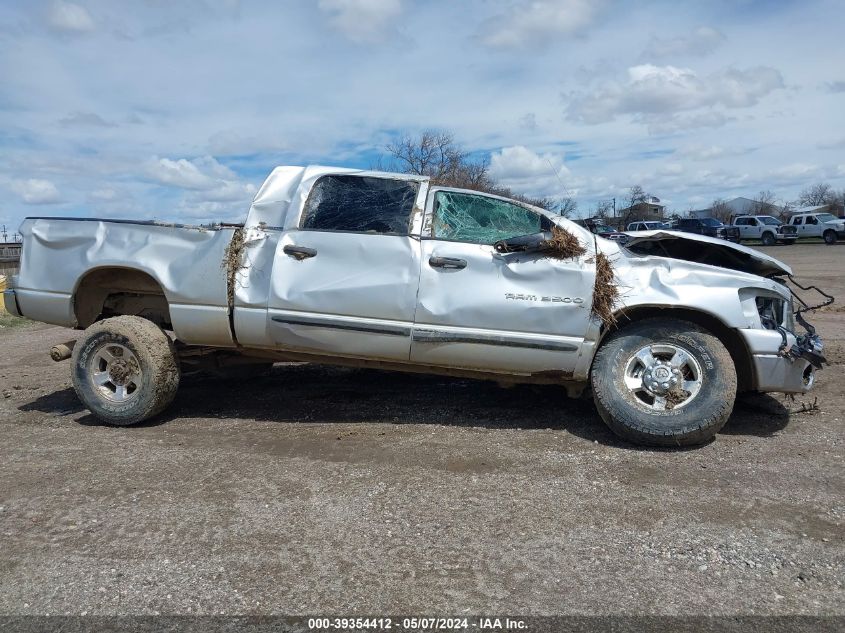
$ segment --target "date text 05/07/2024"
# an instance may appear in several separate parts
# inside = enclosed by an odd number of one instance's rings
[[[426,630],[489,630],[518,631],[527,629],[527,624],[524,620],[516,618],[482,617],[471,618],[463,617],[319,617],[307,619],[308,629],[316,631],[394,630],[411,630],[415,631]]]

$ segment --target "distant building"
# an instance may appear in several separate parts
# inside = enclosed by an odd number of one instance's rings
[[[6,263],[13,262],[17,262],[20,260],[22,245],[20,242],[0,242],[0,262]]]
[[[722,203],[726,208],[730,210],[730,216],[749,215],[753,215],[758,213],[759,203],[751,199],[744,197],[737,197]],[[701,218],[711,217],[713,213],[712,206],[704,209],[694,210],[690,212],[690,217]]]
[[[833,210],[834,205],[830,204],[824,204],[818,205],[810,206],[799,208],[794,211],[794,214],[817,213],[834,213],[834,208]]]
[[[660,200],[655,197],[649,197],[647,201],[642,202],[623,208],[617,210],[614,216],[605,218],[605,220],[610,226],[615,226],[621,230],[624,230],[628,223],[639,221],[659,221],[664,219],[665,205],[660,204]]]

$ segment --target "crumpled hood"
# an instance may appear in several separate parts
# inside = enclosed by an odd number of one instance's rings
[[[757,250],[721,239],[684,232],[663,230],[629,232],[631,238],[624,246],[635,254],[667,257],[726,268],[766,277],[773,275],[792,275],[792,270],[788,265]]]

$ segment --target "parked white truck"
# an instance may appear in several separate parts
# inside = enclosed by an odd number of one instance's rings
[[[436,186],[425,177],[313,166],[276,168],[257,193],[244,224],[207,227],[98,219],[28,218],[21,227],[24,243],[20,276],[3,298],[11,313],[80,330],[79,339],[52,350],[57,361],[72,354],[72,383],[82,402],[98,417],[116,426],[135,423],[160,413],[174,400],[183,368],[283,361],[306,361],[492,379],[503,382],[555,383],[575,396],[590,389],[601,417],[616,433],[634,442],[663,445],[698,444],[711,438],[729,418],[737,390],[803,393],[812,388],[815,369],[822,366],[821,342],[812,330],[797,334],[786,265],[762,253],[718,239],[668,231],[641,231],[623,247],[553,213],[489,194]]]
[[[832,213],[801,213],[791,216],[789,224],[795,228],[799,238],[822,238],[826,244],[830,245],[836,243],[838,239],[845,239],[845,220],[840,219],[831,214]]]
[[[732,226],[738,227],[740,234],[740,240],[760,240],[764,246],[771,246],[778,242],[787,245],[793,244],[798,238],[797,229],[793,226],[784,224],[773,216],[763,215],[746,215],[733,217]]]

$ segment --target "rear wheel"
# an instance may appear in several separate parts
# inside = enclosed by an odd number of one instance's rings
[[[823,235],[824,242],[829,245],[835,244],[837,241],[837,235],[835,231],[831,230],[826,230]]]
[[[769,246],[774,245],[776,241],[774,234],[768,231],[762,234],[761,239],[763,246]]]
[[[628,326],[612,334],[595,355],[591,375],[591,379],[596,406],[602,418],[617,435],[635,443],[662,446],[677,446],[701,444],[711,439],[727,420],[732,410],[736,392],[736,373],[730,354],[718,338],[693,323],[674,319],[647,319]]]
[[[176,394],[180,378],[179,364],[171,340],[161,328],[146,319],[134,316],[121,316],[100,321],[87,328],[73,350],[72,380],[75,391],[85,406],[96,416],[109,424],[123,426],[137,423],[157,415],[171,403]]]

